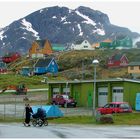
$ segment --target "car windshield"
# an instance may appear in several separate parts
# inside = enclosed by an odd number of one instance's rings
[[[120,108],[127,109],[131,107],[127,104],[122,104],[121,103]]]

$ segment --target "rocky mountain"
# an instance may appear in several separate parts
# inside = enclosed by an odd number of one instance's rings
[[[65,44],[74,42],[78,39],[80,38],[84,38],[90,41],[91,43],[95,42],[100,41],[109,37],[110,38],[115,38],[116,35],[120,35],[121,34],[131,36],[132,38],[136,38],[140,36],[138,33],[131,32],[129,29],[122,27],[116,26],[111,24],[109,19],[107,15],[99,11],[91,9],[90,8],[81,6],[73,10],[70,9],[66,7],[60,7],[56,6],[54,7],[44,8],[33,13],[12,23],[4,28],[0,29],[0,55],[4,55],[6,53],[10,51],[17,51],[23,54],[27,53],[29,48],[30,48],[33,41],[39,39],[48,39],[53,43],[60,43]]]

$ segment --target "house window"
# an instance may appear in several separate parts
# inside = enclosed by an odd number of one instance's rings
[[[84,48],[88,48],[88,46],[84,46]]]
[[[84,42],[87,43],[87,41]]]
[[[108,64],[113,64],[113,61],[109,60]]]
[[[125,60],[124,60],[120,62],[122,63],[120,64],[127,64]]]
[[[113,89],[113,93],[123,93],[124,92],[123,89]]]
[[[130,70],[134,70],[134,67],[132,66],[131,65]]]

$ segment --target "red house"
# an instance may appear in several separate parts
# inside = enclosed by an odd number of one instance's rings
[[[3,57],[2,56],[2,60],[4,63],[8,63],[12,62],[21,57],[19,53],[15,52],[16,53],[9,53]]]
[[[108,68],[121,67],[126,67],[128,64],[128,58],[124,55],[126,54],[114,54],[113,56],[109,57],[108,62],[107,60],[107,64]]]

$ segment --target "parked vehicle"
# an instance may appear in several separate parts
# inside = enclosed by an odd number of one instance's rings
[[[107,104],[103,107],[101,107],[96,110],[102,114],[108,114],[119,113],[123,113],[127,112],[131,113],[132,111],[132,109],[130,105],[126,102],[112,102]]]
[[[62,95],[58,94],[56,96],[55,94],[53,98],[52,99],[52,104],[61,105],[63,107],[67,107],[71,106],[76,107],[77,102],[71,97],[67,95],[63,94]]]
[[[8,90],[14,90],[17,92],[14,94],[19,95],[26,95],[27,93],[27,89],[24,84],[18,84],[20,85],[15,86],[17,85],[10,85],[2,89],[2,91],[0,93],[1,94]]]

